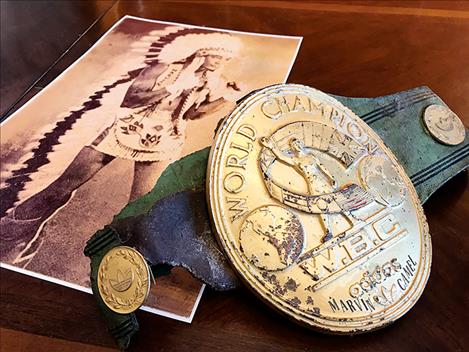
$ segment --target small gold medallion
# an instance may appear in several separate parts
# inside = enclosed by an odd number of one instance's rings
[[[143,303],[148,294],[150,285],[150,275],[149,268],[143,256],[133,248],[125,246],[119,246],[112,249],[103,257],[98,270],[98,288],[101,298],[108,307],[115,312],[122,314],[130,313],[138,309]]]
[[[424,123],[430,133],[435,139],[444,144],[451,145],[457,145],[463,142],[465,138],[465,128],[462,122],[456,114],[448,108],[443,106],[434,104],[427,107],[424,113]]]
[[[263,300],[301,324],[333,333],[353,334],[377,329],[398,319],[413,306],[423,291],[430,271],[431,245],[427,224],[415,189],[395,157],[374,131],[352,112],[335,99],[313,88],[288,84],[269,87],[245,97],[226,119],[217,133],[210,157],[207,176],[207,193],[212,217],[220,245],[239,274]]]

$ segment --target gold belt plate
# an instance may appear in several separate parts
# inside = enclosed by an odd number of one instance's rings
[[[146,261],[142,255],[136,250],[127,246],[117,246],[108,251],[103,258],[98,268],[97,283],[98,288],[101,298],[108,308],[117,313],[124,314],[131,313],[139,308],[143,303],[149,293],[150,283],[150,271]]]
[[[224,121],[217,133],[210,155],[207,176],[207,195],[213,223],[219,242],[237,273],[261,299],[299,323],[331,333],[351,334],[369,331],[385,326],[405,314],[416,302],[426,285],[431,265],[431,243],[427,223],[416,192],[409,178],[392,153],[373,130],[354,113],[332,97],[318,90],[301,85],[288,84],[268,87],[246,97]]]

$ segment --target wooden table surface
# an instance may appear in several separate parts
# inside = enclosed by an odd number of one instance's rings
[[[348,96],[377,96],[396,92],[422,85],[430,86],[469,126],[469,2],[440,2],[436,1],[390,2],[340,1],[318,2],[256,1],[68,1],[1,1],[1,98],[0,111],[4,118],[43,88],[90,47],[113,23],[126,14],[164,20],[238,30],[304,36],[303,44],[288,81],[309,85],[330,93]],[[141,329],[130,350],[199,351],[213,350],[308,351],[419,351],[423,350],[460,351],[469,349],[468,312],[469,193],[467,172],[451,180],[424,205],[434,243],[432,271],[427,287],[418,303],[407,315],[391,326],[373,333],[352,337],[325,336],[295,325],[268,308],[246,289],[223,293],[206,290],[192,324],[187,324],[143,312],[138,313]],[[0,351],[103,351],[114,347],[91,295],[1,269],[1,325]]]

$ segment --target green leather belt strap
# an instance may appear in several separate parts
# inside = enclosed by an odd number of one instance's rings
[[[455,146],[450,146],[442,144],[433,138],[426,129],[422,118],[425,108],[433,104],[441,105],[447,107],[441,99],[431,90],[427,87],[420,87],[400,93],[376,98],[350,98],[338,96],[333,96],[352,110],[374,129],[388,147],[392,150],[410,178],[416,189],[422,203],[434,192],[452,177],[469,166],[469,133],[466,128],[466,136],[464,142]]]
[[[83,253],[91,259],[91,271],[90,275],[91,281],[91,287],[98,306],[109,330],[119,348],[123,350],[129,346],[131,337],[138,331],[138,323],[134,313],[128,314],[118,314],[109,309],[102,300],[97,287],[97,277],[99,266],[104,255],[111,249],[122,244],[117,233],[107,226],[104,230],[99,231],[93,235],[87,243]]]
[[[422,202],[426,201],[430,195],[449,179],[469,166],[469,133],[467,133],[464,142],[456,146],[448,146],[440,143],[429,134],[424,125],[422,118],[425,108],[433,104],[446,106],[442,100],[427,87],[420,87],[411,90],[387,96],[375,98],[352,98],[337,96],[333,96],[352,110],[374,129],[396,156],[414,184]],[[91,258],[91,283],[93,292],[103,316],[112,335],[121,349],[127,348],[131,337],[138,329],[138,324],[134,313],[125,315],[112,312],[103,302],[98,291],[96,279],[99,265],[103,257],[111,248],[122,244],[118,234],[112,229],[107,227],[103,230],[99,231],[89,240],[85,249],[85,254]],[[195,167],[203,168],[203,174],[207,164],[200,161]],[[189,174],[179,176],[190,178]],[[202,159],[206,161],[207,152]],[[192,167],[191,172],[195,173]]]

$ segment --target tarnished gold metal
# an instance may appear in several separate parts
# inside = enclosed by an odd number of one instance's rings
[[[350,110],[333,98],[315,89],[299,85],[278,85],[263,89],[245,98],[222,124],[217,134],[209,160],[207,192],[213,221],[220,244],[234,267],[247,284],[266,302],[298,322],[331,333],[353,334],[377,329],[398,319],[413,306],[421,294],[429,276],[431,261],[431,244],[426,221],[415,190],[403,169],[375,132]]]
[[[444,144],[451,145],[457,145],[463,142],[465,138],[465,129],[463,123],[455,113],[448,108],[443,106],[434,104],[427,107],[425,110],[423,118],[425,125],[432,136],[438,141]]]
[[[123,246],[119,246],[112,249],[103,257],[98,270],[98,289],[101,297],[105,304],[112,310],[118,313],[125,314],[130,313],[138,309],[143,303],[148,294],[150,285],[150,272],[146,261],[140,253],[131,247]]]

